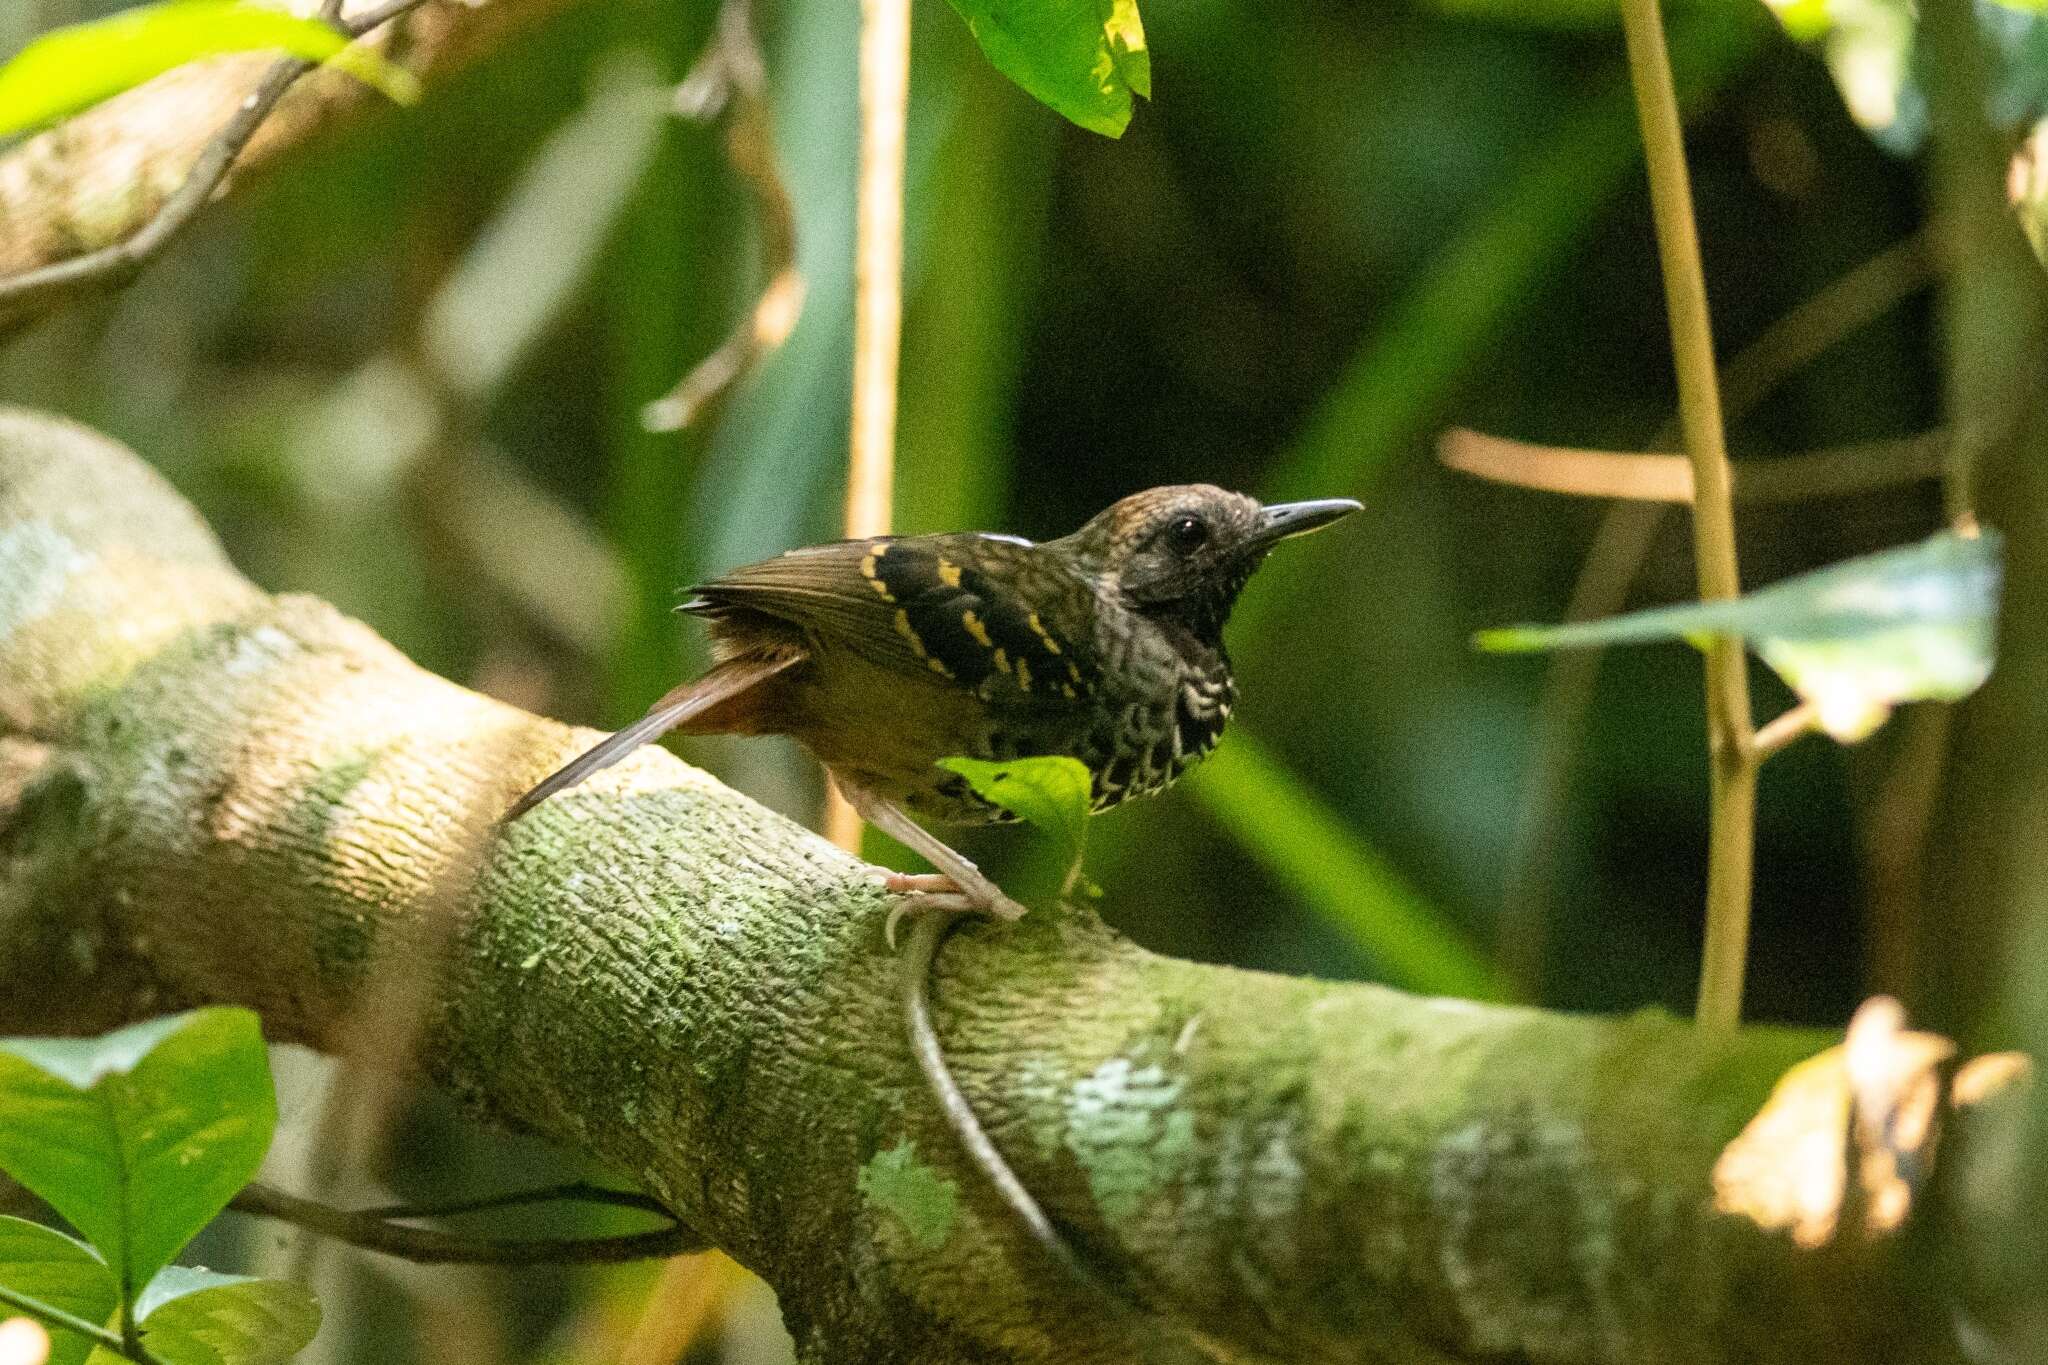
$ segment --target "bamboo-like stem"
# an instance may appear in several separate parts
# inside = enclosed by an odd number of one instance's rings
[[[859,60],[861,126],[856,249],[856,284],[851,445],[843,532],[850,539],[890,532],[900,339],[904,177],[908,97],[910,13],[908,0],[863,0]],[[834,844],[858,853],[861,822],[837,791],[828,790],[825,830]]]
[[[1700,595],[1705,600],[1733,598],[1740,590],[1732,510],[1732,494],[1703,270],[1682,142],[1681,122],[1658,0],[1622,0],[1621,11],[1645,151],[1678,383],[1681,425],[1694,476],[1693,520]],[[1707,650],[1706,700],[1711,780],[1710,835],[1706,927],[1697,1012],[1701,1025],[1725,1030],[1739,1022],[1749,926],[1758,758],[1753,748],[1746,661],[1740,640],[1722,639]]]

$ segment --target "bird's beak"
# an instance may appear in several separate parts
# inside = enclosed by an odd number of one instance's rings
[[[1284,539],[1315,531],[1360,509],[1362,505],[1355,500],[1338,498],[1268,505],[1262,509],[1262,525],[1253,537],[1255,548],[1263,550]]]

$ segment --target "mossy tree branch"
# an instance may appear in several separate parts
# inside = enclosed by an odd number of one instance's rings
[[[1142,952],[1084,913],[1037,912],[1011,930],[977,926],[952,936],[935,979],[937,1034],[986,1128],[1073,1244],[1132,1307],[1126,1315],[1080,1299],[958,1156],[911,1060],[880,928],[887,905],[866,867],[657,750],[644,753],[500,834],[495,815],[581,738],[426,674],[317,600],[266,595],[238,577],[189,508],[126,450],[52,419],[0,412],[0,1017],[0,1032],[84,1030],[198,1001],[255,1007],[272,1037],[332,1047],[393,972],[421,977],[430,1007],[413,1062],[479,1112],[608,1161],[777,1287],[806,1360],[1110,1362],[1183,1358],[1190,1342],[1237,1361],[1847,1362],[1878,1358],[1904,1312],[1893,1241],[1846,1235],[1813,1250],[1733,1209],[1723,1154],[1791,1067],[1828,1040],[1766,1027],[1711,1035],[1655,1013],[1612,1020],[1491,1007],[1196,965]],[[1838,1070],[1805,1066],[1824,1102],[1764,1138],[1764,1173],[1792,1172],[1792,1144],[1828,1152],[1845,1098]]]

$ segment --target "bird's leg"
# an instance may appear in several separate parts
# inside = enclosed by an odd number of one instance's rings
[[[934,874],[890,874],[883,885],[906,899],[892,910],[885,925],[885,935],[893,950],[897,925],[905,913],[930,910],[952,913],[983,913],[1005,920],[1015,920],[1027,912],[1025,907],[1009,897],[973,863],[911,818],[902,808],[853,784],[840,782],[840,789],[859,816],[928,860],[939,871]]]

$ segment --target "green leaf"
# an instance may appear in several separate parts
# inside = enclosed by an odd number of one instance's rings
[[[1081,127],[1113,137],[1120,136],[1131,118],[1134,95],[1151,97],[1149,53],[1135,0],[950,0],[993,65],[1036,98]]]
[[[1921,543],[1864,556],[1781,582],[1733,600],[1672,606],[1598,621],[1557,626],[1521,626],[1479,632],[1474,641],[1482,650],[1512,652],[1724,636],[1743,638],[1804,699],[1815,705],[1820,727],[1845,743],[1863,738],[1884,721],[1893,706],[1910,700],[1959,700],[1979,687],[1993,667],[2003,538],[1988,528],[1975,537],[1942,532]]]
[[[1074,758],[1059,756],[1039,756],[999,762],[982,761],[961,756],[939,759],[937,766],[964,777],[977,795],[1058,838],[1077,862],[1083,849],[1092,802],[1092,782],[1087,767]]]
[[[879,1151],[857,1172],[857,1187],[867,1203],[895,1219],[918,1247],[933,1252],[945,1244],[957,1220],[959,1200],[956,1184],[918,1159],[911,1139],[903,1138],[890,1148]]]
[[[277,1114],[267,1059],[256,1017],[245,1009],[213,1008],[146,1022],[94,1040],[0,1040],[0,1168],[52,1206],[101,1250],[123,1284],[143,1283],[164,1265],[253,1177],[270,1142]]]
[[[0,1216],[0,1286],[97,1325],[108,1322],[118,1304],[119,1289],[111,1270],[89,1246],[55,1230],[14,1217]],[[51,1351],[46,1365],[81,1365],[94,1344],[75,1333],[51,1327]],[[12,1311],[0,1306],[0,1317]]]
[[[312,1342],[322,1319],[318,1303],[300,1286],[281,1281],[224,1274],[173,1265],[159,1272],[137,1299],[137,1315],[144,1347],[165,1365],[269,1365],[287,1360]]]
[[[0,71],[0,136],[47,124],[186,63],[206,57],[247,50],[278,50],[311,62],[327,62],[402,103],[415,102],[419,94],[417,79],[324,23],[244,0],[165,0],[95,21],[57,28],[33,40]]]

